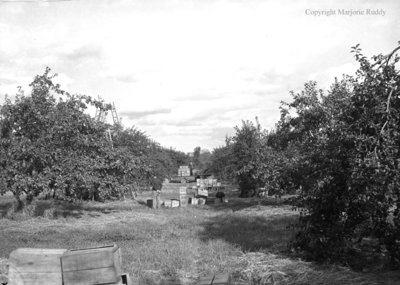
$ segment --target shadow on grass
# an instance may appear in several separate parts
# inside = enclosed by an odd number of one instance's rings
[[[215,202],[208,205],[211,210],[220,211],[232,210],[234,212],[239,211],[256,206],[269,206],[273,207],[292,206],[288,199],[284,198],[280,199],[275,199],[274,197],[262,198],[253,197],[251,198],[243,198],[233,197],[228,200],[228,203],[219,203],[219,199],[215,199]],[[214,199],[212,195],[210,199]]]
[[[58,218],[62,217],[66,218],[70,217],[75,218],[80,218],[86,215],[93,217],[101,216],[99,214],[110,214],[121,211],[128,211],[138,207],[139,205],[136,201],[132,201],[120,202],[122,201],[104,203],[94,202],[71,202],[60,200],[46,200],[38,199],[29,204],[25,204],[22,208],[18,208],[16,202],[13,200],[8,199],[0,202],[0,218],[8,217],[11,218],[20,215],[28,217],[35,217]]]
[[[247,216],[234,213],[232,214],[223,214],[215,217],[203,223],[204,229],[200,234],[200,238],[204,241],[215,239],[220,239],[240,247],[244,251],[262,251],[266,250],[270,252],[279,253],[286,252],[288,243],[295,234],[294,230],[289,226],[297,221],[297,216],[291,216],[280,215],[270,216]]]

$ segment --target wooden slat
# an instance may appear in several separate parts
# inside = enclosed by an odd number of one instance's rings
[[[229,285],[230,283],[230,275],[227,273],[218,273],[220,274],[216,274],[214,280],[213,279],[212,285]]]
[[[101,284],[112,284],[118,282],[120,279],[120,275],[116,275],[115,268],[111,267],[105,268],[100,268],[88,270],[74,271],[67,272],[63,272],[63,277],[64,285],[80,285]]]
[[[17,249],[10,254],[10,265],[17,267],[19,271],[26,272],[59,272],[61,267],[60,266],[60,258],[62,254],[67,251],[65,249],[59,250],[45,250],[41,249],[32,251],[24,249]]]
[[[106,247],[102,247],[89,249],[75,250],[68,251],[61,257],[62,267],[63,272],[97,268],[112,267],[114,266],[114,256],[115,254],[119,255],[118,246],[108,246]]]
[[[60,259],[62,254],[66,252],[66,249],[43,249],[22,248],[15,250],[10,254],[9,267],[9,281],[10,285],[17,285],[28,284],[61,285],[62,281],[61,264]]]
[[[117,282],[120,278],[121,270],[121,257],[119,248],[115,245],[110,246],[89,249],[75,250],[68,251],[62,256],[61,260],[63,280],[65,285],[94,284],[109,284]]]
[[[114,257],[112,252],[95,252],[91,253],[87,252],[86,253],[70,255],[66,255],[62,257],[62,268],[63,272],[76,271],[80,270],[100,268],[107,267],[112,267],[114,262]]]
[[[121,275],[122,273],[122,260],[121,249],[118,247],[116,251],[114,253],[114,266],[117,275]]]
[[[36,273],[30,272],[15,272],[10,266],[9,271],[9,285],[62,285],[62,276],[61,272],[55,273],[56,272],[51,273],[35,272]]]

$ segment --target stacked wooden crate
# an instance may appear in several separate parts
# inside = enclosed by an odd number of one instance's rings
[[[200,178],[196,179],[197,186],[202,187],[216,187],[218,185],[218,181],[217,179],[209,178],[203,179]]]
[[[198,188],[197,191],[196,196],[201,197],[206,197],[204,198],[208,197],[208,193],[209,194],[207,189],[202,188]]]
[[[179,196],[180,206],[183,207],[187,206],[188,203],[187,188],[186,186],[181,186],[179,189]]]
[[[78,285],[101,284],[112,284],[117,285],[130,284],[129,277],[127,274],[122,274],[121,256],[119,247],[115,245],[73,250],[59,249],[42,249],[22,248],[15,250],[10,254],[9,273],[9,285]]]
[[[178,170],[178,176],[190,176],[191,174],[191,172],[189,166],[180,166]]]
[[[162,184],[161,192],[161,196],[160,196],[165,205],[170,205],[170,201],[172,201],[171,203],[171,207],[175,207],[173,206],[177,204],[173,201],[179,201],[179,205],[182,206],[186,206],[188,203],[188,199],[194,195],[192,194],[191,193],[191,184],[187,183],[174,183],[166,182]]]

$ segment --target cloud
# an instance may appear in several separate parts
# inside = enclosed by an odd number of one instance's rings
[[[181,96],[174,98],[176,100],[182,102],[190,101],[191,102],[202,101],[206,101],[215,100],[226,97],[226,94],[221,93],[217,94],[212,94],[216,91],[210,91],[207,95],[207,93],[200,92],[192,95],[187,96]]]
[[[162,115],[144,119],[136,122],[139,125],[160,125],[178,128],[185,127],[189,128],[194,127],[203,127],[209,129],[217,125],[226,124],[230,125],[232,122],[232,113],[237,114],[251,112],[254,108],[254,103],[252,100],[252,95],[248,96],[249,102],[243,103],[240,98],[228,98],[217,101],[211,104],[207,101],[196,104],[192,104],[188,103],[183,105],[179,105],[175,108],[173,113],[163,116]],[[258,98],[257,96],[253,96],[254,98]]]
[[[211,129],[209,135],[212,140],[224,141],[220,139],[222,138],[223,139],[227,136],[232,136],[234,133],[234,126],[230,127],[215,127]]]
[[[23,3],[14,2],[3,2],[5,3],[1,3],[1,7],[0,11],[1,11],[0,15],[7,15],[12,17],[12,16],[16,17],[15,16],[23,13],[24,11],[24,7]]]
[[[18,77],[13,77],[7,76],[5,77],[0,77],[0,94],[4,95],[7,94],[11,99],[16,94],[18,90],[17,86],[21,86],[24,91],[30,90],[29,86],[26,84],[22,84],[25,82],[29,82],[29,81],[25,79],[20,81],[16,79]],[[1,97],[0,98],[2,101]]]
[[[127,118],[132,120],[152,115],[161,114],[166,114],[171,113],[171,109],[166,109],[166,108],[164,109],[158,109],[146,111],[124,111],[119,113],[119,115],[129,117]]]
[[[0,77],[0,86],[2,85],[17,84],[17,81],[15,79],[11,79],[2,77]]]
[[[126,75],[120,75],[110,76],[110,78],[112,78],[116,80],[124,83],[128,83],[137,82],[137,80],[134,76],[129,74],[124,74]]]
[[[334,79],[337,78],[340,80],[343,76],[344,75],[348,75],[353,76],[358,67],[357,63],[353,62],[349,62],[351,63],[347,63],[331,67],[319,72],[310,74],[309,76],[309,80],[313,80],[317,82],[320,88],[327,89],[334,83]]]
[[[42,73],[46,65],[61,76],[57,79],[67,91],[95,96],[99,93],[104,100],[115,103],[125,125],[133,124],[164,145],[190,151],[197,145],[211,149],[215,146],[223,144],[225,132],[247,119],[253,120],[256,115],[264,127],[272,127],[279,118],[279,102],[290,100],[289,90],[303,89],[304,82],[314,78],[321,87],[333,83],[333,77],[351,71],[353,59],[349,52],[350,46],[360,42],[367,54],[386,53],[396,44],[398,34],[394,32],[399,22],[396,12],[399,6],[398,1],[387,1],[378,5],[387,11],[386,17],[313,17],[305,15],[304,10],[334,8],[328,3],[317,4],[312,1],[299,1],[295,3],[288,1],[201,0],[153,1],[106,0],[47,3],[45,7],[25,3],[1,5],[0,14],[0,38],[5,40],[0,45],[0,63],[1,69],[0,94],[15,93],[18,85],[23,86],[25,90],[35,74]],[[358,0],[348,3],[343,0],[334,2],[338,7],[363,9],[372,6]]]
[[[67,53],[60,55],[66,59],[66,60],[76,62],[76,63],[88,60],[98,60],[102,58],[102,50],[100,46],[94,45],[85,45],[80,47],[79,47],[74,50],[71,52],[65,52]]]

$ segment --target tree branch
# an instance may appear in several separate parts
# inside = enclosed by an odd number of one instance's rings
[[[384,63],[385,64],[388,65],[390,59],[399,49],[400,51],[400,46],[399,46],[396,48],[391,52],[387,55],[382,57],[382,59],[380,60],[384,61],[379,65],[378,69],[382,67]],[[380,61],[379,61],[372,65],[372,67],[373,67],[379,63],[382,61]]]
[[[398,47],[394,49],[391,53],[384,57],[386,57],[386,64],[388,64],[388,62],[392,56],[393,56],[396,51],[400,50],[400,46],[398,46]]]
[[[387,105],[386,112],[389,113],[390,113],[390,108],[389,110],[390,104],[390,100],[394,90],[394,88],[391,88],[391,90],[388,96],[387,101]]]

